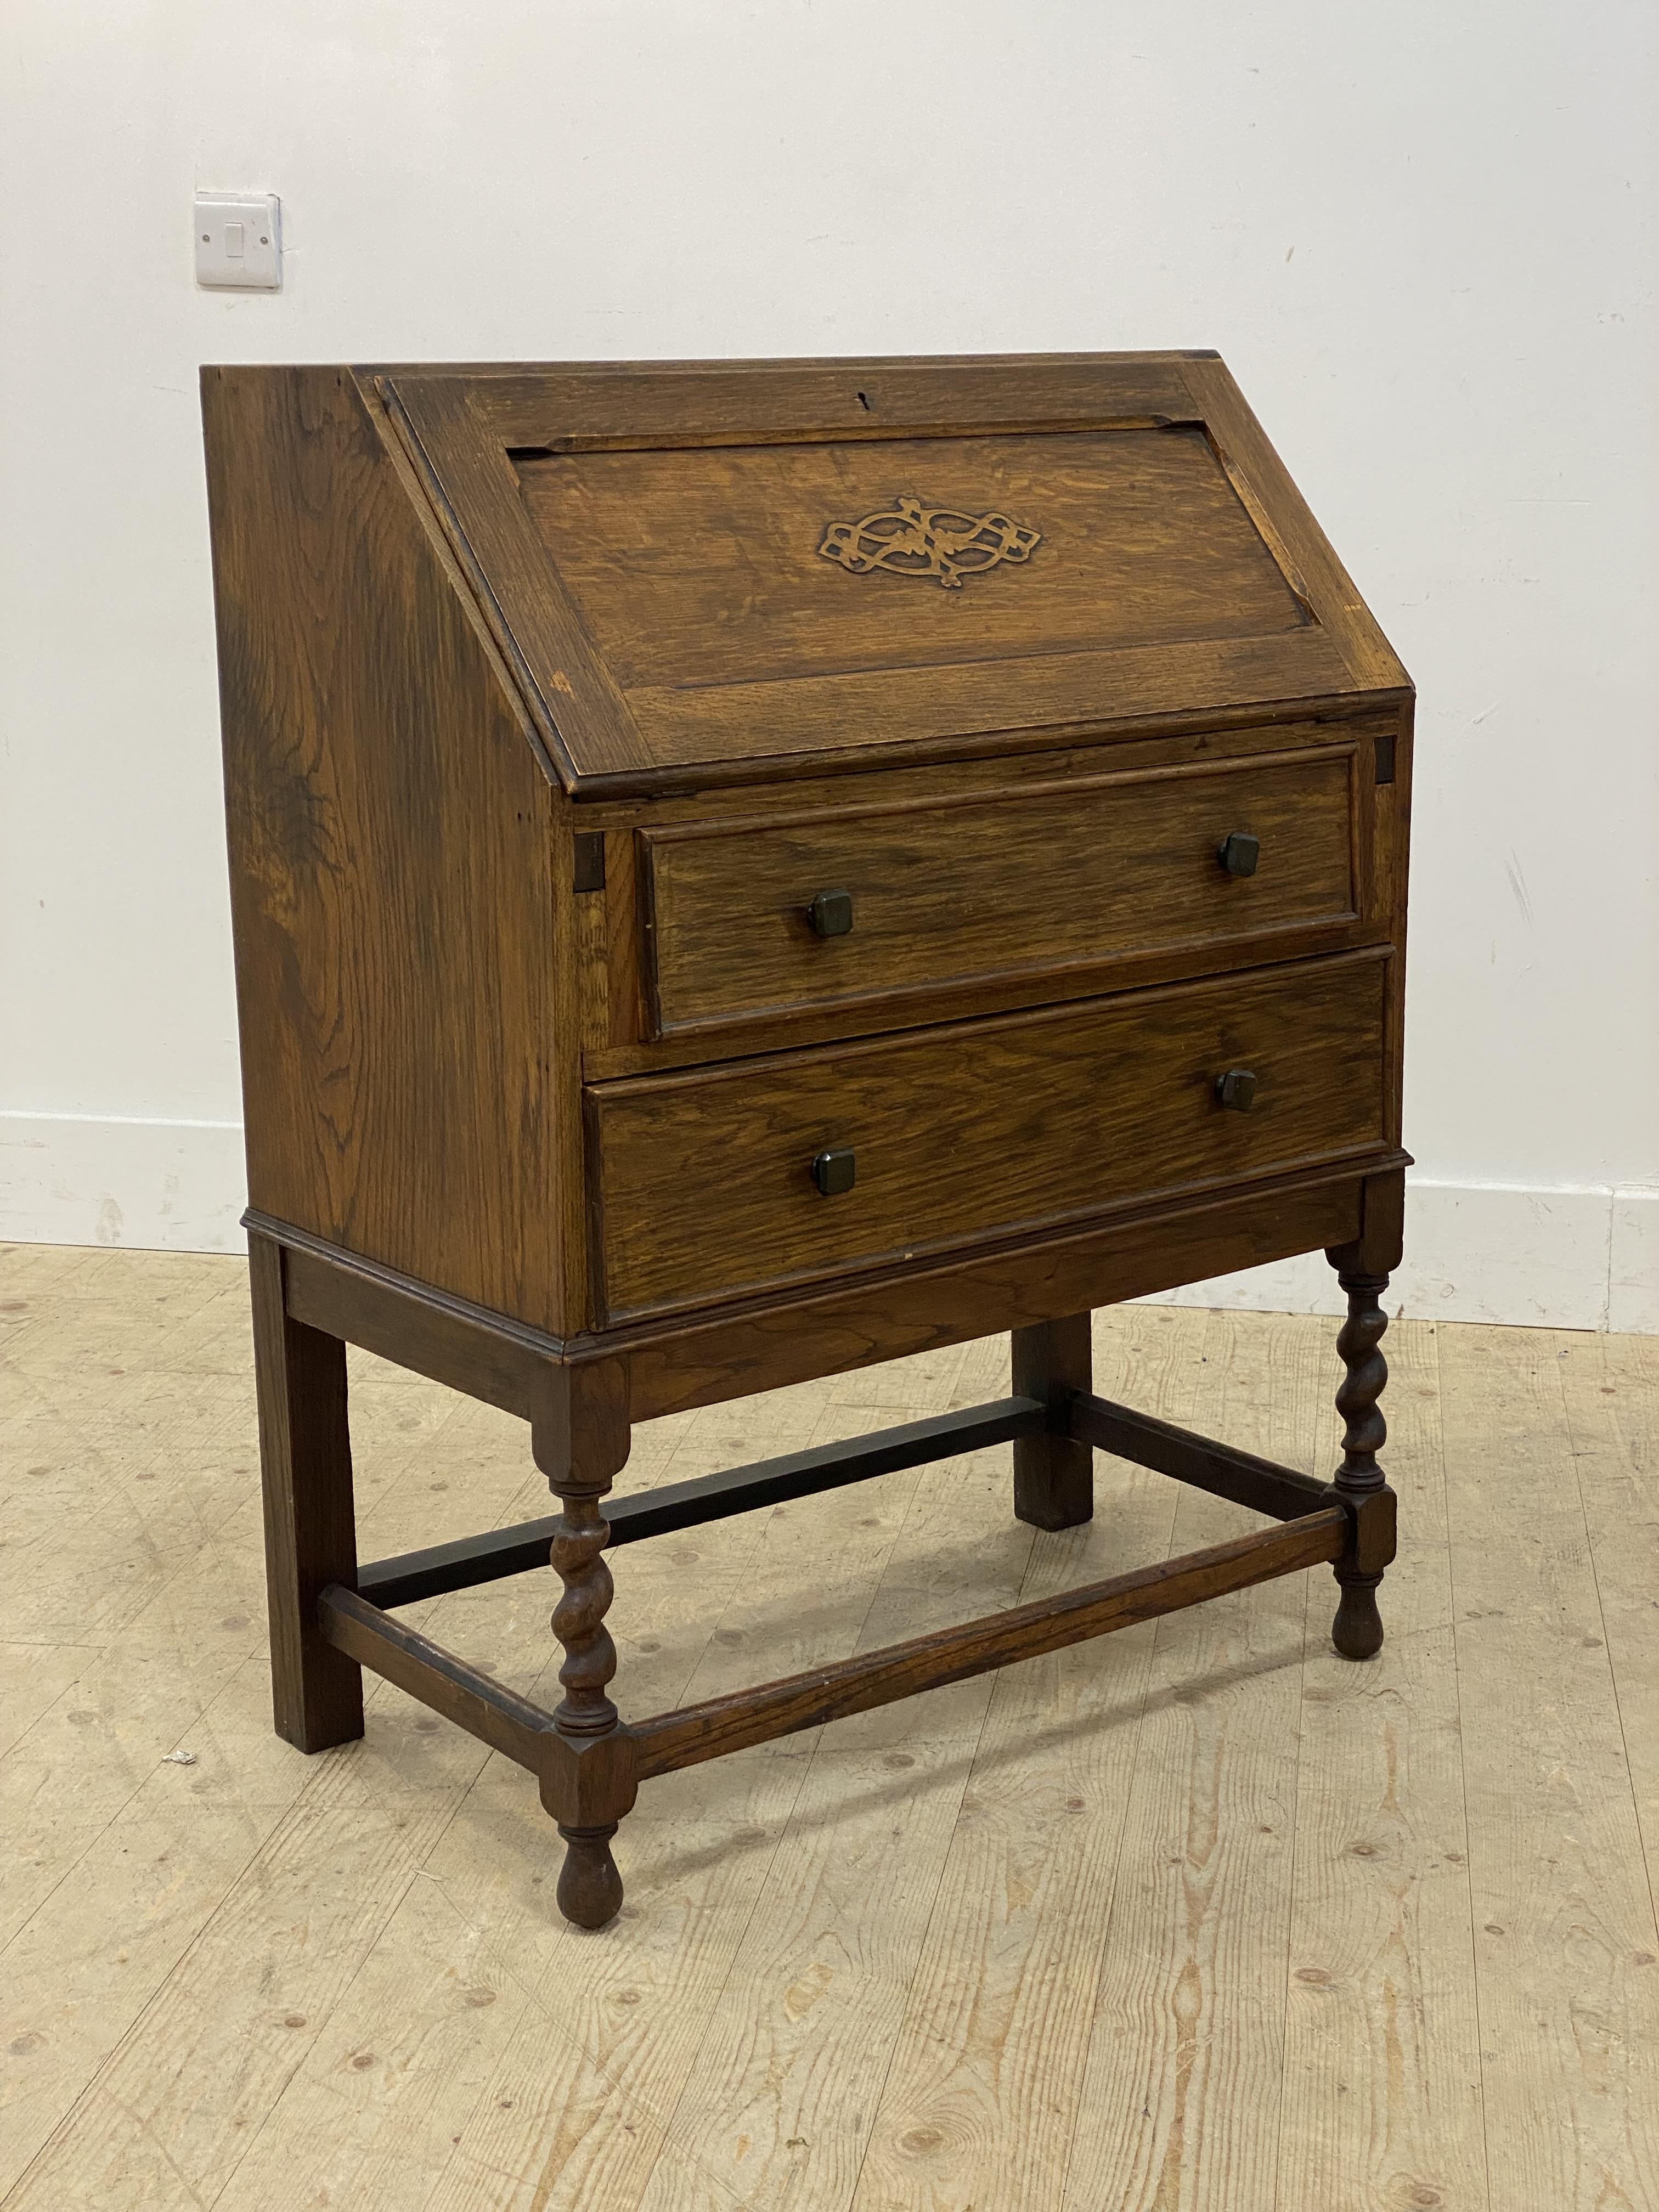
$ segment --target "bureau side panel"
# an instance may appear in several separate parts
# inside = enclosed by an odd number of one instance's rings
[[[574,1319],[561,1291],[560,1206],[574,1202],[574,1088],[558,1080],[558,1008],[569,990],[556,972],[556,915],[571,904],[558,809],[523,717],[414,489],[348,373],[330,369],[206,369],[203,378],[250,1194],[254,1208],[479,1304],[561,1334]]]

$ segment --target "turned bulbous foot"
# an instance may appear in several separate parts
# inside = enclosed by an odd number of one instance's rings
[[[617,1822],[589,1828],[577,1828],[559,1825],[558,1832],[568,1846],[556,1890],[556,1902],[565,1918],[580,1927],[594,1929],[602,1928],[616,1917],[623,1901],[623,1883],[610,1849],[610,1840],[617,1834]]]
[[[1333,1644],[1340,1655],[1359,1662],[1374,1657],[1381,1649],[1385,1637],[1376,1595],[1381,1576],[1346,1581],[1341,1584],[1340,1601],[1332,1631]]]

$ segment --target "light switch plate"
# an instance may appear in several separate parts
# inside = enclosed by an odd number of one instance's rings
[[[274,290],[281,288],[280,202],[276,195],[234,195],[198,192],[193,201],[196,276],[198,285],[216,289]]]

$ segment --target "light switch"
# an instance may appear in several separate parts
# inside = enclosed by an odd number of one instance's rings
[[[274,290],[281,287],[280,203],[276,195],[238,196],[198,192],[193,202],[197,283],[207,288]]]

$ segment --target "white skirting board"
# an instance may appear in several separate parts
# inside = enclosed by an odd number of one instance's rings
[[[183,1251],[240,1252],[246,1249],[239,1218],[247,1203],[242,1127],[237,1123],[0,1113],[0,1241],[117,1246]]]
[[[1539,1188],[1442,1183],[1411,1177],[1408,1186],[1405,1262],[1387,1292],[1389,1312],[1449,1320],[1659,1334],[1659,1188]],[[246,1200],[242,1139],[240,1124],[0,1114],[0,1242],[93,1244],[207,1252],[243,1249],[239,1218]],[[1342,1304],[1333,1273],[1319,1255],[1310,1255],[1164,1293],[1161,1302],[1293,1312],[1339,1312]]]
[[[1390,1316],[1659,1334],[1659,1188],[1552,1188],[1438,1183],[1407,1176],[1404,1260],[1382,1301]],[[1282,1312],[1340,1314],[1345,1303],[1333,1271],[1320,1255],[1310,1255],[1183,1287],[1151,1302]]]

